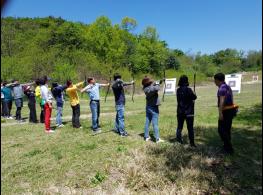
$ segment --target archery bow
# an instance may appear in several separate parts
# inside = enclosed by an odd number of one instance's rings
[[[164,88],[162,100],[164,103],[164,99],[166,87],[166,79],[165,68],[163,69],[164,83]]]
[[[196,71],[194,74],[194,93],[195,91],[196,79]]]
[[[131,62],[130,65],[130,69],[133,82],[134,82],[134,73],[133,68]],[[134,102],[134,98],[135,88],[135,83],[133,83],[133,87],[132,96],[132,102]]]
[[[107,89],[107,91],[105,97],[105,101],[106,103],[107,96],[109,92],[111,83],[111,75],[112,71],[110,69],[110,76],[109,81],[109,85]]]

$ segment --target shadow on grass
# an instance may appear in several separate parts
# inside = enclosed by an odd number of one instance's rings
[[[251,109],[245,110],[241,113],[240,113],[238,121],[242,122],[241,124],[248,124],[251,126],[247,126],[236,128],[232,128],[232,142],[235,152],[233,156],[226,156],[221,151],[222,142],[219,137],[216,126],[208,127],[197,126],[195,129],[197,148],[193,149],[186,144],[179,144],[174,138],[166,139],[175,144],[165,144],[159,147],[149,147],[148,154],[149,155],[148,162],[150,165],[154,158],[165,159],[164,164],[160,163],[159,167],[150,166],[152,172],[157,172],[161,169],[166,178],[178,185],[185,183],[195,185],[200,190],[209,194],[262,194],[262,130],[258,121],[261,120],[261,107],[259,110],[260,105],[256,105]],[[188,141],[187,134],[183,138]]]
[[[237,114],[236,120],[243,124],[245,124],[251,126],[255,126],[262,125],[262,103],[258,104],[256,104],[252,107],[250,109],[246,109]]]

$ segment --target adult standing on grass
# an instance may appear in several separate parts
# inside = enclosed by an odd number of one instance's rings
[[[80,93],[87,92],[88,95],[90,99],[90,107],[92,115],[92,128],[93,132],[97,133],[98,132],[101,130],[99,123],[100,109],[100,96],[99,91],[100,87],[102,87],[109,86],[109,82],[108,84],[102,84],[96,83],[95,79],[90,77],[88,80],[87,79],[88,85],[80,91],[82,92]]]
[[[183,143],[181,132],[182,132],[184,121],[186,120],[187,127],[188,131],[188,135],[191,147],[196,147],[194,140],[194,130],[193,126],[194,122],[194,101],[197,97],[196,95],[189,86],[188,78],[186,75],[182,75],[179,80],[178,84],[179,88],[178,88],[176,93],[177,99],[177,122],[178,126],[176,132],[176,137],[178,142]]]
[[[224,151],[228,154],[233,154],[234,151],[231,142],[231,133],[232,121],[237,112],[238,106],[233,103],[233,96],[231,88],[225,82],[225,75],[222,73],[218,73],[214,75],[214,81],[216,85],[218,88],[217,96],[218,100],[218,110],[219,114],[218,127],[218,132],[221,138],[224,143],[223,147]]]
[[[116,116],[115,123],[115,131],[120,134],[119,135],[124,137],[128,135],[129,134],[125,131],[124,114],[125,100],[124,87],[129,85],[133,85],[134,83],[134,81],[128,82],[123,82],[125,81],[121,80],[121,76],[119,73],[115,73],[114,76],[114,81],[112,85],[112,89],[114,93],[115,99]]]
[[[160,140],[158,123],[159,113],[160,100],[158,97],[158,92],[160,89],[160,84],[162,83],[162,79],[160,82],[155,82],[147,76],[142,80],[143,90],[146,96],[146,119],[144,131],[144,137],[145,141],[149,141],[150,140],[149,133],[149,127],[151,122],[152,122],[153,128],[155,135],[156,143],[163,142],[163,141],[161,138]]]
[[[40,79],[40,87],[42,100],[44,104],[44,108],[45,124],[45,129],[46,133],[52,133],[55,132],[51,129],[50,124],[50,120],[52,112],[52,100],[53,98],[51,92],[48,88],[48,79],[44,78],[42,79]]]
[[[7,87],[7,82],[5,81],[4,80],[3,85],[1,88],[1,94],[3,93],[4,98],[3,101],[3,106],[2,104],[3,113],[2,113],[4,118],[9,119],[13,119],[11,115],[12,103],[13,98],[12,93],[12,91],[10,87]]]
[[[64,125],[62,123],[62,116],[64,100],[63,92],[67,87],[66,85],[62,86],[63,85],[58,85],[58,83],[54,82],[56,83],[52,83],[52,86],[51,91],[56,101],[57,110],[56,119],[56,126],[59,127],[63,127]]]
[[[79,116],[80,118],[80,110],[79,97],[77,91],[83,86],[84,82],[81,82],[74,85],[73,84],[71,80],[67,80],[67,84],[66,82],[67,87],[66,92],[68,95],[70,99],[70,102],[72,110],[72,122],[73,128],[82,128],[81,124],[80,123]]]
[[[33,123],[37,123],[38,121],[37,122],[36,110],[36,106],[35,91],[28,85],[29,86],[25,86],[24,91],[25,94],[28,98],[28,106],[30,111],[29,116],[29,122]]]
[[[35,82],[36,86],[35,91],[36,100],[37,102],[40,106],[40,111],[41,109],[40,114],[40,122],[43,123],[45,122],[44,117],[44,104],[42,104],[42,103],[41,99],[42,101],[40,86],[40,79],[37,79]]]

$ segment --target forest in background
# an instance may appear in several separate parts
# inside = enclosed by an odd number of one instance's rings
[[[71,79],[76,82],[82,80],[87,76],[92,76],[101,81],[109,80],[109,78],[114,72],[118,72],[122,74],[124,79],[138,78],[138,82],[145,75],[151,75],[157,78],[162,78],[165,69],[167,72],[166,76],[171,77],[175,75],[184,74],[191,76],[196,72],[199,80],[204,80],[212,76],[217,72],[230,73],[245,71],[258,71],[262,70],[262,51],[250,50],[252,51],[245,51],[229,48],[218,51],[212,54],[190,53],[184,52],[179,49],[173,49],[169,48],[165,40],[160,40],[157,29],[152,26],[146,27],[143,32],[137,34],[134,32],[137,26],[137,20],[125,16],[119,24],[112,24],[111,20],[105,16],[100,16],[92,24],[87,24],[67,21],[61,18],[57,18],[51,16],[43,18],[19,18],[9,17],[1,18],[1,79],[9,81],[17,77],[21,82],[26,82],[40,77],[44,75],[49,75],[55,81],[64,83],[67,79]]]

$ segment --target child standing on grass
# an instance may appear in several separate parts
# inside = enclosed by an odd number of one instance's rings
[[[226,84],[225,81],[225,75],[222,73],[218,73],[214,75],[214,81],[216,85],[218,88],[217,96],[218,100],[218,111],[219,115],[218,124],[218,132],[224,144],[223,149],[226,154],[233,154],[234,150],[231,143],[231,133],[232,121],[235,116],[238,109],[238,106],[234,104],[232,91],[231,87]]]
[[[73,128],[82,128],[81,124],[80,123],[79,116],[80,118],[80,110],[79,97],[77,91],[78,90],[83,86],[84,82],[77,83],[76,85],[73,85],[71,80],[68,80],[66,84],[67,86],[66,92],[68,95],[70,99],[70,102],[72,110],[72,122]]]
[[[13,98],[12,93],[12,91],[10,87],[7,87],[7,82],[5,81],[4,80],[3,85],[1,88],[1,94],[2,92],[4,97],[3,101],[4,105],[3,106],[3,117],[7,119],[13,119],[11,115],[12,103]]]
[[[82,88],[81,93],[86,92],[87,92],[88,95],[90,99],[90,107],[92,115],[92,129],[94,133],[98,133],[101,129],[99,124],[100,108],[100,97],[99,90],[101,86],[109,86],[109,82],[108,84],[102,84],[96,83],[95,79],[90,77],[87,81],[88,81],[88,85],[83,89]]]
[[[193,127],[194,121],[194,101],[197,97],[196,95],[189,86],[188,78],[186,75],[182,75],[179,80],[178,86],[179,86],[176,93],[177,99],[177,122],[178,126],[176,132],[176,137],[178,142],[183,143],[181,132],[182,132],[184,121],[186,120],[187,127],[188,131],[188,134],[190,142],[190,146],[192,147],[196,147],[194,140],[194,131]]]
[[[41,102],[42,98],[41,96],[40,83],[40,79],[37,79],[35,82],[36,86],[35,91],[36,101],[40,106],[40,111],[41,109],[40,114],[40,122],[43,123],[44,123],[44,106]]]
[[[50,121],[52,110],[52,100],[53,98],[51,92],[48,88],[48,79],[41,79],[40,84],[41,85],[40,87],[42,100],[44,104],[44,108],[45,122],[45,129],[46,133],[51,133],[55,132],[51,129],[50,125]]]
[[[123,82],[125,81],[121,80],[121,75],[117,73],[115,74],[114,75],[114,82],[112,85],[112,89],[114,93],[115,99],[116,116],[115,123],[115,130],[120,136],[124,137],[128,135],[129,134],[125,131],[124,116],[125,99],[124,88],[124,87],[129,85],[133,85],[134,83],[134,81],[127,83],[129,82]]]
[[[29,85],[24,87],[24,92],[25,94],[28,98],[28,106],[30,111],[29,116],[29,122],[33,123],[37,123],[38,121],[37,122],[36,110],[36,106],[35,91],[31,89],[31,87]]]
[[[144,137],[145,141],[149,141],[150,140],[149,133],[149,127],[151,122],[152,122],[153,128],[155,135],[156,143],[163,142],[163,141],[159,136],[159,130],[158,123],[159,113],[159,109],[160,101],[158,97],[158,92],[160,89],[160,84],[162,83],[162,79],[160,82],[155,82],[147,76],[142,80],[143,90],[146,96],[146,119],[144,131]]]
[[[64,101],[63,92],[67,87],[66,85],[62,86],[63,85],[58,85],[58,83],[52,83],[52,87],[51,91],[56,101],[57,108],[56,121],[56,126],[59,127],[63,127],[64,125],[62,123],[62,114]]]

